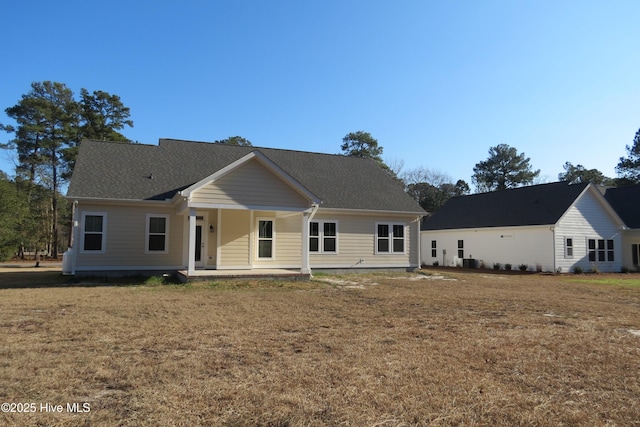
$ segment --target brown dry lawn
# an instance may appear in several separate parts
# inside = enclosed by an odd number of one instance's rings
[[[265,426],[562,425],[640,426],[640,294],[639,275],[587,276],[577,276],[507,275],[453,270],[442,273],[352,276],[321,276],[310,282],[235,282],[165,285],[149,282],[136,285],[0,288],[0,402],[36,404],[34,413],[0,413],[0,426],[187,426],[210,425],[235,426],[261,425]],[[84,413],[68,413],[66,403],[87,403]],[[41,404],[63,405],[63,414],[45,412]],[[592,278],[607,279],[607,283],[587,283]]]

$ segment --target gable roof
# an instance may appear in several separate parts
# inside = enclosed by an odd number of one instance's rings
[[[69,198],[109,199],[116,200],[166,200],[253,152],[261,156],[321,201],[320,207],[327,208],[424,213],[420,206],[403,191],[402,187],[372,160],[340,155],[315,153],[289,150],[197,142],[168,139],[161,139],[158,146],[85,140],[80,145],[79,153],[67,194]]]
[[[442,208],[435,212],[433,216],[424,220],[421,229],[426,230],[455,229],[514,226],[535,225],[551,225],[556,223],[588,186],[588,183],[570,184],[563,182],[555,183],[545,184],[451,198]]]
[[[613,188],[608,188],[604,193],[605,198],[624,222],[627,227],[632,228],[640,228],[640,185],[632,186]]]

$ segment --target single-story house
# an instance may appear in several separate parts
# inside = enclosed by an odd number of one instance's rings
[[[420,266],[420,220],[425,213],[392,177],[373,160],[346,156],[277,149],[161,139],[158,146],[85,140],[81,144],[66,198],[73,202],[73,245],[64,257],[63,268],[67,274],[150,274],[178,272],[185,277],[220,274],[235,275],[289,271],[309,276],[313,269],[412,269]]]
[[[421,229],[422,263],[428,265],[464,266],[466,259],[470,267],[482,263],[487,268],[493,268],[494,264],[511,264],[514,270],[525,263],[529,270],[569,272],[578,266],[585,271],[593,269],[604,272],[618,272],[624,266],[631,267],[632,260],[630,249],[628,257],[624,248],[633,246],[637,250],[639,231],[632,235],[627,234],[628,228],[624,221],[595,185],[587,183],[569,185],[565,182],[544,184],[452,198],[439,210],[424,220]]]

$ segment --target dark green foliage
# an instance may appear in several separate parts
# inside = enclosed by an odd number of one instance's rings
[[[341,145],[341,149],[344,155],[356,157],[369,158],[373,159],[381,163],[383,163],[381,156],[383,151],[382,147],[378,145],[378,142],[370,133],[362,131],[358,131],[347,134],[343,139],[343,144]]]
[[[469,188],[465,181],[459,179],[456,184],[447,183],[443,183],[437,186],[426,182],[421,182],[407,185],[407,192],[412,198],[418,202],[425,211],[432,213],[439,209],[452,197],[468,194]]]
[[[476,164],[474,168],[473,181],[478,191],[492,191],[518,187],[524,185],[531,184],[540,173],[540,170],[532,170],[529,163],[530,159],[525,157],[524,153],[519,154],[515,148],[504,143],[489,149],[489,158]]]
[[[626,146],[627,153],[627,157],[621,157],[617,166],[616,165],[616,170],[619,176],[619,185],[623,185],[640,184],[640,130],[638,130],[635,135],[632,146]]]
[[[27,207],[14,182],[8,180],[6,177],[0,177],[0,261],[5,261],[18,251],[20,244],[20,219],[24,217],[27,211]]]
[[[15,150],[18,158],[18,165],[16,169],[16,182],[23,186],[22,190],[28,203],[30,217],[39,216],[43,210],[38,207],[44,204],[40,199],[44,188],[48,198],[47,224],[51,231],[46,246],[50,246],[52,256],[57,257],[60,244],[59,223],[59,189],[70,176],[77,156],[77,147],[82,138],[128,142],[126,138],[116,131],[127,125],[132,127],[133,123],[129,118],[129,109],[122,104],[119,97],[99,90],[91,94],[85,89],[81,89],[81,100],[76,100],[72,91],[62,83],[46,81],[32,83],[30,91],[21,97],[17,104],[5,110],[7,116],[15,121],[15,125],[1,125],[2,129],[13,134],[14,138],[0,146],[0,148]],[[29,235],[39,240],[39,233]],[[32,223],[26,217],[23,223]]]
[[[244,138],[240,136],[233,136],[227,138],[223,140],[218,140],[214,141],[214,143],[219,144],[224,144],[240,146],[252,146],[252,144],[249,140]]]
[[[613,180],[605,176],[598,169],[586,169],[584,166],[580,165],[575,166],[569,162],[566,162],[563,167],[566,172],[558,174],[558,179],[561,181],[565,181],[571,184],[589,182],[598,185],[613,185]]]

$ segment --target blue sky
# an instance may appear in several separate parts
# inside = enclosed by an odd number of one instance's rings
[[[159,138],[211,141],[239,134],[260,146],[339,154],[342,137],[351,131],[369,131],[384,148],[383,158],[389,162],[404,161],[404,170],[422,166],[471,183],[474,164],[487,158],[489,148],[504,142],[525,153],[544,181],[555,181],[566,161],[601,170],[606,176],[615,176],[615,167],[640,126],[640,25],[640,1],[628,1],[496,1],[416,0],[398,1],[356,0],[294,1],[223,0],[198,1],[47,1],[22,0],[9,2],[2,7],[3,66],[0,75],[0,123],[12,123],[3,113],[29,91],[31,82],[49,80],[61,82],[78,94],[81,88],[118,94],[129,108],[135,125],[122,133],[140,143],[157,144]],[[1,152],[0,169],[12,174],[12,164],[7,152]],[[1,134],[0,141],[5,142],[11,135]]]

